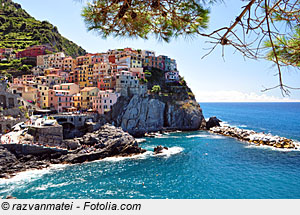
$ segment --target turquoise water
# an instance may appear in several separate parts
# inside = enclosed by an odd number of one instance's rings
[[[155,139],[147,139],[146,143],[142,143],[142,147],[151,150],[158,145],[163,145],[170,148],[170,153],[162,156],[154,156],[150,151],[145,155],[129,159],[111,159],[78,165],[68,166],[57,166],[52,169],[22,173],[12,180],[0,180],[0,196],[11,195],[21,198],[163,198],[282,198],[300,198],[300,151],[280,151],[269,148],[254,147],[230,138],[214,135],[204,131],[184,133],[176,133]],[[206,118],[215,115],[230,124],[259,131],[270,132],[300,141],[300,103],[280,104],[269,103],[245,104],[230,103],[228,104],[216,103],[201,104]]]

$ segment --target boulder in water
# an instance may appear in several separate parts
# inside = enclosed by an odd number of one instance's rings
[[[159,154],[163,152],[163,150],[168,150],[168,148],[166,147],[160,146],[158,146],[154,148],[154,154]]]
[[[210,117],[208,121],[206,123],[206,127],[209,131],[209,129],[214,127],[218,127],[220,126],[220,122],[222,122],[222,121],[218,119],[218,118],[214,116],[215,117]]]

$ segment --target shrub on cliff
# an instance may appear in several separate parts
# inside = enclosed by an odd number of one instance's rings
[[[152,88],[151,92],[153,93],[157,93],[161,92],[161,87],[158,85],[154,85]]]

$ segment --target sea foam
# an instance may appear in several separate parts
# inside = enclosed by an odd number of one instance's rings
[[[153,152],[153,156],[162,156],[171,157],[169,156],[174,155],[180,153],[184,150],[182,147],[170,147],[170,149],[169,147],[167,151],[167,149],[163,149],[162,152],[163,153],[155,154]]]
[[[9,184],[11,183],[18,184],[30,181],[32,181],[36,180],[40,178],[44,175],[54,170],[62,169],[69,165],[63,164],[53,164],[47,168],[39,169],[32,169],[25,171],[17,173],[16,174],[14,177],[6,179],[0,179],[0,185]]]

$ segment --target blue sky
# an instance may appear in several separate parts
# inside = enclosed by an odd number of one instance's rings
[[[182,38],[174,40],[169,43],[160,42],[154,39],[145,40],[137,39],[131,39],[109,38],[104,40],[93,32],[87,32],[83,19],[80,15],[83,4],[72,0],[15,0],[15,2],[20,3],[24,9],[37,19],[42,20],[47,20],[58,27],[60,33],[67,38],[81,46],[89,52],[93,53],[106,51],[109,49],[129,47],[152,50],[156,51],[157,55],[161,54],[169,56],[176,59],[180,73],[184,77],[196,96],[198,101],[237,101],[300,101],[300,91],[292,91],[291,97],[285,98],[282,97],[279,88],[262,94],[263,86],[267,87],[271,87],[278,84],[278,78],[273,75],[277,72],[271,63],[263,60],[259,61],[245,59],[238,53],[234,53],[233,49],[228,46],[225,50],[225,62],[222,56],[221,49],[217,49],[207,57],[203,59],[200,58],[208,52],[204,49],[210,47],[205,38],[186,39]],[[210,20],[208,32],[229,25],[241,11],[241,7],[245,5],[245,2],[234,0],[226,0],[226,4],[216,5],[211,8]],[[290,86],[296,87],[300,87],[300,74],[295,71],[285,73],[283,78],[285,83]]]

